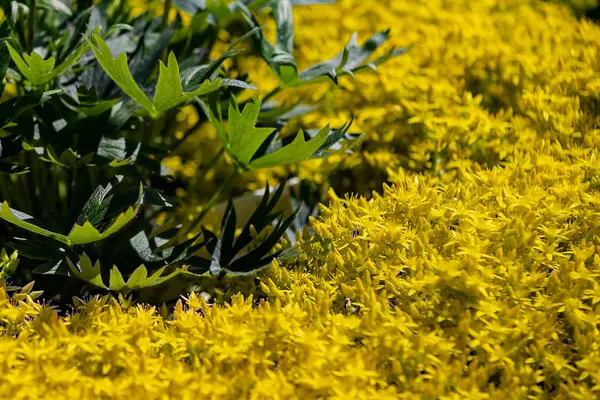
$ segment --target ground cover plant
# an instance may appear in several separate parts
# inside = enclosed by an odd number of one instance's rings
[[[581,2],[523,0],[466,2],[341,0],[335,3],[294,6],[294,50],[275,54],[267,42],[276,43],[281,26],[269,7],[238,13],[233,25],[216,33],[207,60],[216,60],[246,33],[251,36],[229,51],[246,50],[246,54],[224,60],[209,82],[221,77],[220,101],[212,93],[180,104],[169,118],[160,115],[164,106],[152,91],[164,70],[173,72],[175,59],[184,78],[185,64],[175,43],[170,45],[176,59],[161,50],[147,79],[138,84],[144,96],[113,87],[112,95],[142,103],[119,134],[135,140],[140,121],[164,120],[153,136],[155,148],[185,139],[162,156],[137,156],[125,166],[102,166],[102,171],[133,166],[139,179],[125,191],[126,207],[136,206],[141,188],[146,211],[124,227],[124,233],[151,216],[176,246],[169,254],[186,254],[163,271],[163,278],[185,266],[194,275],[196,257],[220,261],[189,288],[185,271],[145,293],[146,303],[139,292],[94,296],[93,283],[55,293],[77,293],[70,311],[60,301],[40,302],[38,284],[51,293],[56,282],[81,282],[82,264],[94,272],[94,258],[115,246],[85,248],[88,258],[72,256],[65,268],[75,276],[18,275],[33,265],[20,249],[37,240],[4,223],[5,251],[0,254],[3,277],[15,287],[0,288],[0,389],[11,398],[55,397],[129,398],[140,393],[149,398],[596,398],[600,389],[599,232],[600,27],[582,16]],[[283,240],[268,249],[268,267],[249,275],[231,275],[232,260],[214,256],[218,244],[235,247],[235,238],[252,238],[257,249],[288,215],[267,217],[264,232],[235,223],[231,207],[225,207],[222,227],[212,225],[207,207],[222,200],[285,178],[292,174],[304,181],[306,207],[279,230]],[[274,127],[292,138],[300,128],[343,127],[325,132],[342,142],[328,148],[336,154],[299,164],[251,166],[257,158],[237,150],[235,120],[258,109],[263,122],[243,126],[259,135]],[[412,46],[402,57],[390,59],[374,73],[328,72],[317,85],[299,86],[293,71],[305,71],[339,53],[356,31],[359,45],[371,37],[390,37],[369,60]],[[163,19],[164,3],[138,1],[127,3],[132,18],[159,17],[154,24],[191,28],[203,12],[187,3],[174,3]],[[31,93],[16,63],[5,58],[8,65],[3,103]],[[69,94],[51,94],[29,124],[6,124],[2,140],[29,125],[38,141],[50,127],[31,128],[46,114],[42,109]],[[92,69],[105,78],[100,38],[86,31],[86,37],[100,55],[85,52],[80,73]],[[85,157],[83,151],[72,157],[42,149],[41,153],[22,148],[57,170]],[[128,280],[139,264],[124,254],[117,267]],[[28,165],[25,159],[2,160],[11,173]],[[123,21],[114,21],[114,31],[104,41],[130,32]],[[103,178],[103,190],[119,186],[116,172]],[[103,286],[110,286],[110,263],[100,263]],[[263,203],[262,216],[273,213],[270,192]],[[111,226],[110,221],[93,226],[100,236]],[[294,254],[271,257],[294,243]],[[156,159],[172,171],[162,178]],[[334,65],[351,55],[349,50],[334,58]],[[323,202],[317,217],[314,210],[315,197]],[[165,299],[184,294],[175,304],[161,302]],[[309,144],[319,133],[306,128]],[[47,241],[33,248],[53,251]],[[125,209],[103,214],[117,219]],[[183,92],[201,90],[200,81]],[[353,142],[352,154],[344,154],[349,141]],[[364,133],[358,142],[348,132]],[[292,53],[295,67],[287,68]]]

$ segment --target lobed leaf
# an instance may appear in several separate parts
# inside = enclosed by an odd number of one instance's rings
[[[274,130],[273,128],[256,128],[255,126],[260,110],[260,100],[256,97],[253,102],[247,104],[241,113],[234,104],[230,104],[228,119],[229,131],[228,140],[229,150],[234,157],[244,165],[248,165],[252,157],[261,145]]]
[[[99,259],[93,265],[87,254],[83,253],[80,257],[77,266],[74,265],[71,260],[67,257],[66,260],[70,270],[75,276],[82,280],[101,288],[106,288],[102,280],[101,273],[101,268]]]
[[[363,45],[359,46],[357,42],[357,33],[354,33],[345,48],[332,59],[328,61],[317,64],[299,73],[297,82],[294,82],[294,86],[310,83],[323,77],[326,77],[338,84],[338,76],[353,74],[367,68],[376,70],[376,66],[392,58],[405,53],[410,48],[394,49],[391,50],[383,56],[370,62],[366,62],[372,54],[384,43],[389,39],[389,35],[390,29],[379,32],[369,38]]]
[[[127,64],[127,54],[122,53],[115,58],[112,57],[110,50],[104,41],[96,34],[92,34],[90,38],[86,38],[88,44],[94,53],[99,63],[112,80],[129,96],[145,109],[153,116],[156,116],[156,111],[153,104],[143,91],[139,87],[132,76]]]
[[[258,169],[301,162],[313,158],[324,157],[328,155],[323,146],[329,147],[344,136],[334,131],[330,131],[329,126],[324,127],[315,135],[306,140],[304,131],[298,132],[293,141],[286,145],[281,140],[269,146],[269,141],[273,142],[275,128],[257,128],[256,124],[260,113],[261,105],[260,99],[256,97],[245,106],[241,113],[233,102],[229,108],[228,133],[224,128],[218,100],[214,99],[210,106],[198,99],[200,105],[217,131],[218,135],[233,158],[243,167],[247,169]]]
[[[11,57],[19,70],[30,82],[34,86],[41,86],[51,81],[63,73],[75,64],[79,59],[88,49],[88,45],[85,43],[80,44],[62,63],[55,68],[55,58],[51,57],[45,61],[39,54],[34,52],[27,54],[23,54],[23,58],[8,42],[5,42]]]
[[[201,96],[217,90],[223,85],[219,77],[212,82],[206,79],[200,87],[190,92],[184,92],[182,86],[178,64],[174,54],[171,52],[168,58],[168,66],[165,66],[163,62],[159,60],[159,75],[154,98],[154,107],[157,113],[161,113],[177,106],[182,103],[191,99],[197,96]]]
[[[126,281],[117,266],[113,266],[110,271],[108,286],[104,283],[101,273],[102,268],[99,259],[93,265],[90,259],[85,252],[79,258],[77,266],[66,256],[66,261],[72,275],[84,281],[97,287],[117,292],[126,292],[159,285],[181,273],[183,270],[177,270],[165,276],[161,276],[165,269],[165,267],[159,269],[148,277],[148,269],[143,265],[138,266]]]
[[[297,134],[292,143],[277,150],[256,159],[248,165],[252,168],[264,168],[295,163],[303,161],[312,158],[313,154],[321,147],[327,138],[329,133],[329,125],[320,130],[316,136],[307,141],[305,139],[303,130]]]
[[[118,216],[109,227],[101,232],[92,225],[89,221],[85,221],[83,225],[75,224],[74,227],[67,237],[72,244],[83,244],[90,243],[102,240],[115,233],[118,231],[131,221],[137,214],[143,198],[143,187],[140,183],[138,199],[133,206],[127,208],[125,212],[119,214]]]
[[[102,67],[116,84],[128,95],[140,105],[154,118],[171,109],[197,96],[206,95],[219,89],[224,85],[219,78],[212,81],[205,79],[199,87],[189,92],[184,92],[183,90],[179,68],[175,55],[171,52],[168,57],[167,66],[159,60],[159,76],[152,102],[136,83],[128,67],[126,53],[121,53],[117,58],[113,58],[107,45],[97,34],[93,34],[91,39],[87,39],[99,62]]]

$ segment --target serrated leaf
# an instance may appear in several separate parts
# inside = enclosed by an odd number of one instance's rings
[[[146,280],[147,276],[147,270],[145,266],[141,265],[131,274],[127,282],[127,287],[130,288],[137,288],[143,286]]]
[[[206,80],[197,88],[189,92],[183,91],[179,69],[175,55],[170,52],[166,67],[160,60],[159,69],[159,76],[153,101],[149,99],[136,83],[128,67],[126,54],[122,53],[114,60],[107,45],[98,35],[93,34],[91,39],[87,39],[101,66],[116,84],[128,95],[144,108],[154,119],[162,113],[169,110],[190,99],[216,91],[223,85],[219,77],[213,81]]]
[[[297,134],[292,143],[273,152],[260,157],[256,159],[248,165],[252,168],[266,168],[274,166],[290,164],[300,162],[310,158],[323,144],[327,138],[329,133],[329,126],[326,126],[318,132],[316,136],[305,142],[304,133],[301,131]]]
[[[24,54],[22,59],[20,54],[6,41],[6,45],[12,58],[20,72],[35,86],[41,85],[51,80],[53,75],[51,73],[54,68],[55,60],[52,56],[48,60],[44,60],[39,54],[33,52],[30,54]]]
[[[218,100],[213,99],[212,107],[199,100],[198,102],[216,129],[227,150],[238,163],[244,167],[250,169],[263,168],[300,162],[315,157],[318,151],[320,156],[326,156],[322,148],[330,136],[328,126],[320,130],[315,136],[306,141],[304,132],[300,131],[292,142],[284,146],[281,141],[275,147],[267,146],[268,140],[272,141],[274,128],[255,128],[261,106],[259,98],[255,98],[246,105],[241,113],[234,104],[230,104],[228,116],[228,134],[225,131],[220,113],[220,104]]]
[[[138,266],[125,282],[123,275],[115,264],[110,270],[108,285],[104,284],[101,273],[102,269],[99,259],[93,265],[90,259],[85,252],[80,256],[79,261],[76,266],[67,256],[65,259],[68,265],[70,276],[74,276],[97,287],[117,292],[126,292],[130,291],[158,285],[180,274],[183,270],[177,270],[165,276],[161,276],[166,267],[159,268],[152,275],[148,277],[148,271],[145,265]],[[49,272],[52,268],[35,272],[49,274],[54,274],[53,272]]]
[[[92,34],[90,38],[85,38],[95,55],[99,63],[112,80],[129,96],[149,112],[152,116],[156,116],[156,111],[151,101],[139,87],[132,76],[127,64],[127,54],[122,53],[115,58],[112,57],[110,50],[104,41],[96,34]]]
[[[109,286],[110,291],[121,291],[125,286],[126,285],[121,273],[117,267],[115,266],[114,265],[110,271]]]
[[[10,55],[19,70],[30,82],[34,86],[41,86],[51,81],[73,66],[88,49],[87,43],[83,43],[74,51],[59,65],[55,69],[55,60],[53,56],[45,60],[38,54],[34,52],[27,54],[23,54],[23,58],[7,41],[6,44]]]
[[[130,207],[124,212],[120,213],[118,216],[109,227],[101,232],[97,229],[88,221],[84,222],[83,225],[76,224],[68,236],[68,240],[73,244],[83,244],[95,242],[102,240],[115,233],[129,223],[138,213],[143,197],[143,186],[140,184],[138,199],[134,205]]]
[[[83,253],[80,257],[76,267],[71,260],[67,256],[66,259],[67,263],[72,274],[78,278],[94,285],[101,288],[108,289],[105,285],[102,280],[101,273],[101,267],[98,259],[93,265],[87,254]]]
[[[367,68],[373,69],[377,65],[382,63],[392,58],[405,53],[409,48],[391,50],[383,56],[370,62],[366,62],[372,54],[384,43],[389,39],[389,35],[390,29],[379,32],[372,36],[360,46],[357,44],[357,34],[354,33],[348,43],[341,52],[336,55],[333,59],[315,65],[303,71],[298,74],[298,81],[292,83],[292,87],[310,83],[323,77],[327,77],[332,80],[337,84],[339,76],[346,75],[351,75]]]
[[[79,45],[76,50],[70,53],[65,60],[54,69],[50,75],[49,81],[59,76],[66,71],[75,64],[84,53],[89,50],[88,44],[85,42]]]
[[[255,126],[260,110],[260,100],[256,97],[254,101],[247,104],[241,113],[234,105],[230,105],[229,110],[229,125],[228,146],[231,153],[238,161],[245,165],[248,165],[252,157],[261,145],[274,130],[273,128],[256,128]]]
[[[212,82],[208,80],[204,81],[200,87],[190,92],[184,92],[182,86],[177,60],[173,52],[170,52],[166,66],[159,60],[159,75],[154,98],[154,106],[157,112],[161,113],[177,106],[182,103],[191,99],[197,96],[201,96],[217,90],[222,86],[220,78]]]

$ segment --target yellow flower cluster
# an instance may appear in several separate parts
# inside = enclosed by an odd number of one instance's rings
[[[275,265],[259,277],[205,285],[206,292],[179,302],[170,318],[166,311],[103,298],[77,302],[77,312],[61,318],[49,306],[37,304],[22,294],[19,301],[8,299],[0,289],[0,319],[3,333],[0,343],[0,389],[9,398],[129,398],[141,395],[145,398],[393,398],[533,398],[550,394],[559,398],[595,399],[600,391],[600,236],[600,194],[591,186],[600,173],[596,149],[567,164],[550,155],[560,149],[551,145],[504,168],[470,171],[461,168],[456,181],[447,184],[436,178],[398,173],[396,184],[368,201],[361,197],[345,200],[335,197],[314,226],[317,236],[302,243],[306,256],[294,267]],[[204,297],[217,300],[208,306]]]
[[[393,45],[415,44],[410,53],[382,67],[379,75],[364,75],[344,80],[339,89],[326,85],[282,94],[286,101],[311,95],[325,106],[297,123],[315,125],[355,114],[358,129],[365,132],[364,150],[334,166],[340,159],[303,163],[297,174],[359,192],[383,188],[383,193],[342,198],[330,191],[331,202],[312,224],[315,236],[301,235],[302,256],[290,266],[276,263],[257,277],[201,281],[197,293],[177,303],[174,310],[132,304],[129,299],[95,298],[77,301],[74,312],[61,316],[51,306],[34,302],[31,287],[9,296],[0,287],[0,392],[6,398],[201,398],[514,399],[542,398],[591,399],[600,397],[600,28],[587,20],[577,20],[565,6],[534,0],[427,1],[407,0],[340,0],[337,4],[296,8],[298,57],[301,68],[336,52],[354,29],[364,40],[368,32],[393,26]],[[216,183],[226,172],[209,162],[215,151],[204,144],[217,142],[212,131],[204,126],[190,139],[192,144],[183,149],[191,161],[170,160],[183,176],[194,180],[193,168],[212,171]],[[245,67],[257,84],[272,76],[250,58]],[[245,175],[244,187],[250,186],[277,170]],[[183,128],[194,125],[194,115],[184,113],[179,120]]]

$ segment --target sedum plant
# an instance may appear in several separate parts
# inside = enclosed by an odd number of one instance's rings
[[[132,18],[126,2],[51,1],[42,4],[1,1],[0,39],[0,247],[10,248],[21,257],[18,269],[15,261],[3,270],[17,284],[24,285],[34,278],[51,297],[61,301],[77,295],[101,291],[126,292],[167,284],[178,274],[188,278],[248,274],[269,265],[274,258],[297,253],[282,250],[278,244],[297,220],[296,212],[285,216],[276,210],[283,186],[265,197],[240,233],[236,232],[236,213],[231,201],[224,215],[220,236],[203,227],[199,230],[157,224],[157,215],[178,210],[174,194],[179,185],[162,162],[188,136],[178,137],[172,131],[178,108],[191,105],[196,107],[204,121],[213,125],[227,157],[234,161],[230,181],[245,171],[295,163],[347,151],[358,135],[348,133],[351,122],[339,128],[304,129],[293,135],[281,136],[287,121],[277,117],[294,111],[287,105],[262,101],[257,95],[246,101],[241,94],[257,88],[242,77],[230,77],[224,61],[243,56],[240,43],[248,41],[280,79],[280,91],[352,74],[372,68],[405,50],[393,50],[369,62],[372,54],[388,39],[388,32],[377,33],[360,47],[354,36],[335,58],[298,72],[293,54],[294,38],[293,7],[320,1],[264,0],[234,2],[189,0],[172,3],[167,0],[163,18],[146,13]],[[271,44],[263,34],[255,13],[274,18],[277,27],[276,44]],[[224,53],[215,57],[212,51],[222,30],[237,38]],[[165,16],[176,6],[192,16],[185,23],[179,14],[172,22]],[[226,191],[218,191],[205,209],[214,205]],[[265,240],[255,244],[249,232],[257,233]],[[304,107],[295,111],[297,116],[313,108]]]

